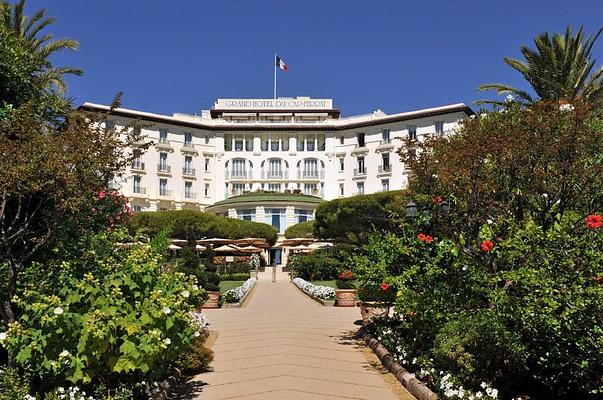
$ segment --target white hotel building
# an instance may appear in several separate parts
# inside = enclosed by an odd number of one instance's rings
[[[332,100],[298,97],[271,99],[218,99],[211,110],[203,110],[199,116],[176,113],[171,116],[120,108],[114,109],[107,123],[120,127],[138,120],[146,142],[152,142],[151,146],[134,161],[127,172],[127,180],[115,183],[122,193],[129,198],[134,210],[187,209],[204,210],[222,215],[272,224],[281,232],[293,224],[311,218],[319,201],[405,188],[407,181],[407,171],[394,150],[403,144],[399,138],[418,137],[431,133],[444,134],[452,130],[460,120],[472,115],[473,111],[463,103],[388,115],[380,110],[364,115],[341,117]],[[110,106],[86,103],[80,108],[93,112],[110,110]]]

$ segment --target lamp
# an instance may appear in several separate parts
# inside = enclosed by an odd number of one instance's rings
[[[444,200],[441,204],[442,212],[443,210],[444,214],[448,215],[448,214],[450,210],[450,203],[446,200]]]
[[[411,218],[416,218],[418,214],[417,206],[412,200],[408,202],[405,208],[406,213],[406,217]]]

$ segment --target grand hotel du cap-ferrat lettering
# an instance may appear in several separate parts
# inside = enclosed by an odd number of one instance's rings
[[[280,98],[278,99],[218,99],[214,105],[214,109],[332,109],[332,99],[316,99]]]

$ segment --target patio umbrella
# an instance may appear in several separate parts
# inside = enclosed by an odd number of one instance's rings
[[[216,252],[235,252],[239,251],[238,249],[231,246],[225,245],[212,249]]]
[[[188,242],[187,240],[181,239],[170,239],[170,243],[173,244],[177,245],[180,244],[187,244]]]
[[[195,250],[198,251],[204,251],[208,248],[206,247],[198,244],[195,246]]]
[[[234,241],[230,239],[218,238],[205,238],[207,239],[203,239],[197,240],[198,245],[199,244],[224,244],[231,243]]]
[[[247,246],[239,248],[242,251],[254,253],[259,253],[263,251],[263,250],[257,247],[253,246],[249,245],[251,246]]]
[[[168,247],[168,249],[173,251],[177,251],[182,249],[182,247],[172,244],[171,243]]]

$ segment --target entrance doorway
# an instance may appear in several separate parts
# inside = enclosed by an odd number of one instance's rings
[[[280,249],[269,249],[269,265],[280,265],[282,261],[282,250]]]

